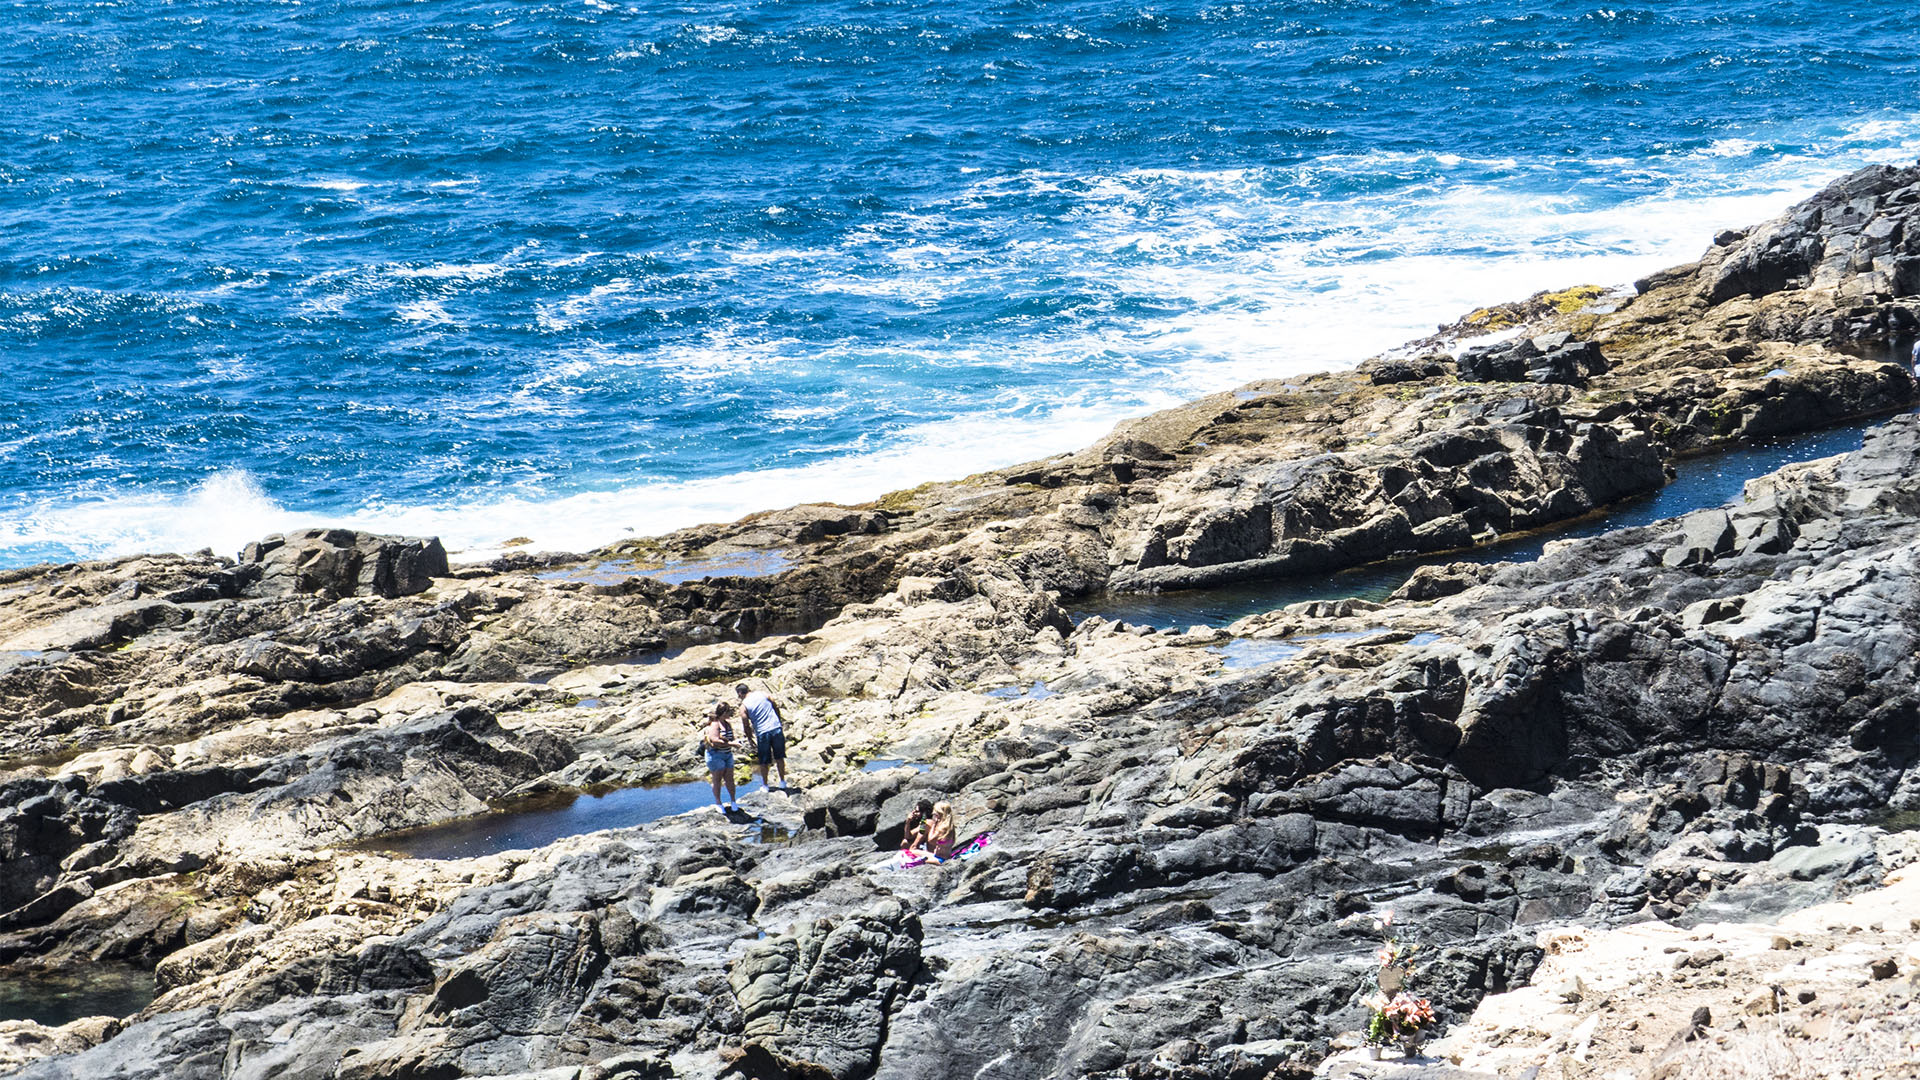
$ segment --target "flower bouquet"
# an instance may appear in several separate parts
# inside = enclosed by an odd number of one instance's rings
[[[1376,992],[1364,1002],[1370,1013],[1365,1035],[1367,1044],[1377,1057],[1380,1048],[1397,1042],[1406,1056],[1415,1056],[1424,1041],[1426,1031],[1436,1020],[1430,1000],[1411,994],[1410,989],[1417,975],[1413,960],[1421,947],[1417,944],[1403,944],[1393,933],[1393,915],[1390,911],[1374,921],[1374,928],[1386,938],[1375,954],[1380,966],[1376,975]]]
[[[1401,992],[1389,997],[1383,992],[1372,996],[1365,1002],[1371,1013],[1366,1031],[1369,1046],[1382,1047],[1397,1042],[1408,1057],[1416,1055],[1425,1039],[1425,1030],[1436,1020],[1431,1004],[1427,999]]]

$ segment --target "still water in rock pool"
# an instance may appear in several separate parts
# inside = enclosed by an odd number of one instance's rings
[[[417,858],[446,859],[477,857],[509,850],[540,848],[561,838],[608,829],[630,827],[713,804],[710,785],[703,780],[621,789],[598,795],[567,793],[533,797],[491,813],[424,828],[393,833],[367,840],[359,847]]]
[[[1209,649],[1223,658],[1223,667],[1230,670],[1259,667],[1268,664],[1297,657],[1305,651],[1304,646],[1284,639],[1258,639],[1236,638],[1224,644]]]
[[[58,1026],[89,1016],[127,1017],[145,1008],[157,994],[152,973],[125,965],[96,963],[74,972],[0,975],[0,1020],[32,1020],[48,1026]]]
[[[1370,630],[1283,638],[1234,638],[1220,645],[1209,647],[1208,651],[1222,657],[1224,670],[1250,669],[1297,658],[1305,653],[1308,646],[1314,643],[1363,639],[1384,632],[1384,627]],[[1418,647],[1441,640],[1439,634],[1424,632],[1405,638],[1389,638],[1388,643]]]
[[[741,551],[653,566],[630,560],[615,560],[565,567],[536,575],[543,580],[605,585],[617,585],[632,578],[650,578],[668,585],[677,585],[714,578],[760,578],[780,573],[794,565],[782,551]]]
[[[712,790],[707,779],[627,788],[597,794],[557,793],[516,800],[489,813],[421,828],[389,833],[352,844],[354,848],[423,859],[450,859],[480,857],[510,850],[536,849],[566,837],[610,829],[626,828],[713,806]],[[741,809],[726,816],[729,822],[743,827],[743,835],[752,842],[775,843],[788,841],[798,828],[798,815],[789,814],[782,820],[765,819]],[[927,772],[929,764],[890,757],[868,762],[862,769],[869,772],[904,766]],[[742,797],[761,790],[757,782],[742,782],[737,789]]]
[[[1378,563],[1326,575],[1245,582],[1211,589],[1143,594],[1104,594],[1068,607],[1075,621],[1092,616],[1158,627],[1225,626],[1241,618],[1306,601],[1357,598],[1372,601],[1386,600],[1423,563],[1525,561],[1538,559],[1546,543],[1647,524],[1740,499],[1745,482],[1791,464],[1859,450],[1870,422],[1860,422],[1808,433],[1759,440],[1728,451],[1677,462],[1677,478],[1658,492],[1615,504],[1602,514],[1467,551]]]

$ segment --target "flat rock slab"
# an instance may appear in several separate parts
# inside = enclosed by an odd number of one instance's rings
[[[1405,1058],[1398,1056],[1398,1051],[1389,1050],[1378,1060],[1370,1059],[1365,1050],[1347,1050],[1326,1059],[1313,1075],[1331,1080],[1454,1080],[1501,1080],[1498,1073],[1456,1066],[1441,1058],[1428,1055]]]

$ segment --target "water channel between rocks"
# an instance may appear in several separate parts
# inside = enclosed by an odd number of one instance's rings
[[[127,1017],[145,1008],[157,994],[153,973],[122,964],[96,963],[72,972],[0,975],[0,1020],[31,1020],[54,1028],[88,1016]]]
[[[702,780],[618,789],[600,794],[560,793],[517,800],[493,812],[436,825],[386,834],[352,845],[357,848],[426,859],[453,859],[483,856],[510,850],[540,848],[566,837],[608,829],[629,827],[713,805],[710,783]],[[742,813],[737,820],[744,824],[752,820]]]
[[[542,580],[602,585],[616,585],[633,578],[650,578],[669,585],[680,585],[711,578],[761,578],[780,573],[794,565],[784,551],[741,551],[670,562],[657,567],[648,566],[631,559],[615,559],[548,571],[536,575]]]
[[[1182,628],[1198,625],[1223,627],[1245,617],[1308,601],[1354,598],[1381,602],[1401,586],[1421,564],[1525,562],[1539,558],[1545,543],[1647,524],[1703,508],[1717,507],[1740,498],[1746,482],[1792,464],[1859,450],[1866,430],[1880,418],[1822,430],[1758,440],[1731,450],[1676,462],[1677,478],[1657,492],[1613,504],[1599,514],[1466,551],[1414,557],[1358,567],[1330,574],[1254,581],[1199,590],[1128,594],[1102,594],[1066,605],[1076,623],[1093,616],[1139,625]]]
[[[352,844],[350,848],[425,859],[453,859],[485,856],[505,851],[540,848],[564,838],[608,829],[627,828],[714,806],[710,782],[702,780],[624,788],[598,794],[568,792],[517,799],[488,813],[431,826],[388,833]],[[738,809],[726,819],[741,828],[748,841],[779,844],[791,838],[799,819],[775,821]],[[895,758],[869,760],[862,771],[871,772],[904,766],[927,772],[931,765]],[[738,791],[744,797],[758,782],[739,784]]]

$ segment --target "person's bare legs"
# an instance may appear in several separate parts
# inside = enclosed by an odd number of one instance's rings
[[[738,798],[736,791],[735,770],[730,767],[723,773],[728,796],[727,803],[737,805]],[[717,782],[716,784],[716,796],[717,794]]]
[[[780,757],[775,759],[774,763],[781,781],[781,790],[788,790],[789,786],[784,757]]]
[[[716,807],[725,808],[721,798],[722,776],[722,771],[710,771],[710,780]],[[727,773],[727,785],[731,790],[732,784],[731,773]]]

